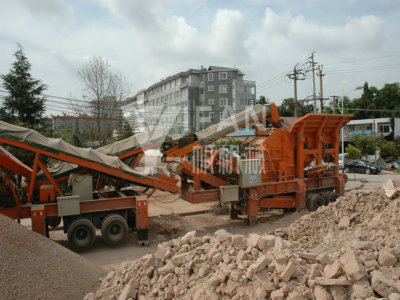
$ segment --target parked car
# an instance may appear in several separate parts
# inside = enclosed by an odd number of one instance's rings
[[[358,173],[373,174],[377,174],[381,172],[383,170],[377,166],[366,161],[356,160],[345,160],[345,165],[344,165],[346,174],[347,173],[352,172]]]

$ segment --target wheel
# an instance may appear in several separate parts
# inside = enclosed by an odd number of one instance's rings
[[[120,242],[124,240],[127,236],[128,232],[128,225],[125,219],[121,215],[117,214],[110,214],[104,218],[101,228],[101,232],[104,239],[109,245],[115,245]]]
[[[371,170],[367,168],[365,171],[365,174],[369,175],[370,173],[371,175]]]
[[[93,244],[95,240],[96,236],[96,230],[94,225],[89,219],[85,218],[79,218],[72,222],[69,227],[67,233],[68,240],[76,247],[81,249],[85,249],[90,248]]]
[[[329,192],[328,195],[329,202],[335,202],[336,200],[339,196],[340,195],[335,192]]]
[[[229,211],[230,213],[230,217],[232,220],[240,218],[238,217],[239,213],[239,209],[238,211],[234,206],[235,205],[231,203]]]
[[[50,216],[52,217],[47,217],[46,220],[47,224],[51,227],[54,228],[58,226],[59,224],[60,226],[61,221],[61,217],[57,216]]]
[[[329,205],[329,201],[330,203],[329,198],[330,192],[323,192],[325,193],[321,193],[321,197],[322,196],[324,201],[324,205],[327,205],[325,206]]]
[[[350,171],[351,170],[347,167],[344,169],[345,173],[349,173]]]
[[[306,207],[309,211],[310,209],[311,198],[315,195],[317,194],[313,193],[310,193],[312,194],[308,194],[306,198]]]
[[[317,194],[315,194],[310,198],[309,205],[309,209],[310,211],[314,211],[318,209],[317,208],[325,204],[324,199],[321,195]]]

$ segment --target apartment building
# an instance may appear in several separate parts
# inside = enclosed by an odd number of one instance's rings
[[[171,137],[175,139],[180,137],[192,129],[197,130],[203,129],[245,109],[253,104],[256,99],[256,86],[255,81],[243,80],[244,74],[236,68],[230,68],[211,66],[207,68],[193,69],[178,73],[156,83],[146,89],[140,91],[134,96],[128,99],[122,107],[125,117],[130,118],[136,118],[139,131],[161,127],[167,128]]]

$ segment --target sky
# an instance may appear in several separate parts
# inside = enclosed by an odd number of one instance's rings
[[[32,75],[48,86],[46,94],[63,98],[83,99],[83,86],[78,77],[78,71],[91,56],[100,56],[108,61],[113,71],[126,76],[131,95],[173,74],[193,68],[212,65],[239,68],[245,75],[244,79],[257,81],[257,97],[263,95],[279,105],[284,98],[293,97],[293,82],[284,75],[292,71],[296,64],[303,65],[314,51],[315,62],[322,66],[324,97],[343,94],[351,98],[360,97],[362,90],[353,90],[367,81],[369,85],[381,88],[387,83],[399,82],[400,60],[400,0],[333,0],[249,0],[245,1],[165,0],[71,0],[0,0],[0,74],[7,74],[14,59],[13,54],[20,42],[32,66]],[[56,115],[71,112],[70,100],[49,97],[47,113]],[[310,71],[304,80],[298,82],[298,99],[309,98],[313,91]],[[316,76],[316,92],[319,93],[319,80]],[[6,94],[0,90],[0,98]]]

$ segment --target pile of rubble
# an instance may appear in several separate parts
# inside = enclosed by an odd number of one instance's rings
[[[374,299],[378,297],[387,297],[391,299],[400,299],[400,198],[396,199],[397,188],[394,182],[388,182],[385,186],[369,191],[355,191],[331,204],[301,218],[288,228],[280,229],[265,235],[251,234],[247,237],[240,235],[233,235],[223,230],[219,230],[212,236],[196,237],[195,232],[189,232],[183,237],[160,244],[155,254],[149,254],[137,260],[124,262],[119,269],[111,272],[103,279],[100,288],[94,293],[87,294],[85,299],[109,299],[114,296],[119,299],[171,299],[175,298],[190,299],[266,299]]]

